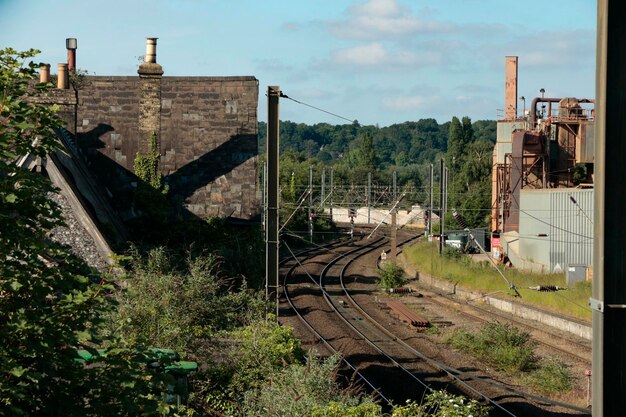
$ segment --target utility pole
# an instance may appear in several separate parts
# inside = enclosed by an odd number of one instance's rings
[[[397,259],[397,209],[393,207],[391,214],[391,233],[390,244],[391,242],[390,258],[391,262],[395,264]]]
[[[368,226],[371,222],[371,189],[372,177],[371,172],[368,172],[368,176],[367,197],[367,202],[368,222]]]
[[[313,240],[313,219],[314,215],[313,208],[313,195],[312,191],[313,185],[313,168],[311,165],[309,168],[309,205],[308,209],[309,219],[309,232],[310,242],[314,241]]]
[[[397,199],[397,171],[394,170],[393,173],[392,187],[393,193],[393,201],[395,202]]]
[[[321,208],[323,213],[325,209],[325,201],[326,197],[325,192],[325,176],[326,172],[325,168],[322,169],[321,180]]]
[[[334,185],[334,181],[333,183],[334,177],[334,169],[335,168],[331,167],[330,172],[330,188],[329,203],[330,217],[332,222],[333,220],[333,203]]]
[[[445,163],[443,158],[441,158],[440,163],[440,180],[439,213],[440,220],[439,247],[439,255],[442,255],[443,251],[444,241],[444,220],[445,216],[444,211],[444,195],[445,173]]]
[[[626,286],[624,261],[626,252],[624,237],[626,233],[626,200],[623,196],[626,152],[626,119],[623,114],[626,85],[626,34],[623,23],[626,19],[626,2],[599,0],[597,17],[595,128],[594,213],[594,251],[592,295],[589,303],[592,310],[593,341],[592,358],[592,412],[594,417],[609,417],[622,415],[626,409],[626,356],[623,351],[626,341]]]
[[[268,186],[267,209],[266,248],[266,296],[268,300],[275,302],[275,309],[276,319],[278,319],[279,305],[279,174],[279,100],[281,92],[279,86],[268,86],[267,93],[268,104],[267,133],[267,167],[268,165],[267,182]]]
[[[430,192],[429,199],[430,197],[429,208],[429,214],[430,212],[428,219],[429,220],[428,225],[428,230],[429,240],[432,235],[433,211],[433,194],[434,188],[433,190],[434,184],[434,168],[433,164],[430,164]]]
[[[267,210],[267,193],[266,186],[267,176],[267,164],[264,160],[262,167],[262,178],[261,180],[262,184],[261,189],[262,187],[262,211],[261,216],[262,232],[264,237],[265,237],[267,222],[266,224]]]

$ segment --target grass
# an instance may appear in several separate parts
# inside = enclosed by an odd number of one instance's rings
[[[533,372],[525,379],[527,384],[544,393],[550,394],[551,393],[569,391],[573,386],[573,378],[569,367],[561,363],[556,358],[545,358],[539,365],[538,369]]]
[[[437,243],[421,241],[403,251],[410,263],[419,271],[460,284],[461,286],[487,293],[501,292],[504,297],[513,298],[513,294],[508,285],[489,262],[474,263],[468,256],[446,252],[446,256],[439,257]],[[517,288],[521,296],[521,302],[540,307],[561,314],[588,321],[591,321],[591,310],[587,305],[591,292],[591,283],[585,282],[580,282],[564,291],[552,292],[540,292],[528,289],[529,286],[550,285],[565,287],[565,274],[543,274],[529,273],[510,268],[502,268],[503,273]]]
[[[521,379],[526,384],[545,394],[568,391],[573,388],[573,378],[569,367],[554,358],[540,359],[535,353],[535,344],[527,333],[512,325],[495,321],[484,324],[478,332],[470,332],[464,329],[458,329],[449,336],[447,342],[456,348],[469,353],[498,370]]]
[[[499,370],[509,374],[520,372],[527,372],[535,369],[538,359],[534,353],[535,345],[528,334],[509,324],[503,324],[496,321],[485,324],[479,332],[473,333],[463,329],[459,329],[450,336],[449,343],[456,348],[470,353]]]

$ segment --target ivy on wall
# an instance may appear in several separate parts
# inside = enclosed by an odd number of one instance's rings
[[[163,177],[159,170],[160,153],[158,151],[156,132],[153,132],[150,137],[149,150],[148,155],[142,155],[139,151],[136,155],[134,162],[134,171],[136,176],[146,184],[150,185],[155,190],[162,192],[163,194],[167,194],[168,188],[167,186],[163,186]]]

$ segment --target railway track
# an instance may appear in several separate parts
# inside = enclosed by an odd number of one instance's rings
[[[318,311],[323,311],[326,318],[322,320],[337,325],[338,321],[348,328],[355,339],[367,345],[367,349],[358,348],[370,355],[378,355],[380,361],[385,361],[395,369],[396,374],[401,373],[424,391],[434,386],[448,386],[453,384],[457,391],[492,404],[499,415],[516,416],[515,412],[511,411],[501,404],[507,399],[523,397],[532,402],[567,408],[582,414],[588,414],[587,410],[548,400],[522,392],[465,371],[456,370],[426,356],[381,325],[362,308],[352,296],[344,280],[347,268],[359,258],[380,248],[386,241],[379,239],[371,243],[347,249],[338,247],[329,250],[335,258],[323,260],[327,265],[319,272],[311,272],[307,271],[313,265],[315,271],[319,270],[321,262],[317,257],[300,260],[297,255],[292,253],[291,266],[284,276],[284,293],[286,300],[299,318],[330,352],[344,351],[344,361],[365,383],[372,391],[377,392],[382,399],[389,402],[388,396],[381,392],[377,383],[363,370],[364,364],[352,364],[348,360],[352,354],[350,341],[344,336],[340,337],[335,333],[317,328],[308,317],[313,307],[309,305],[296,305],[293,293],[302,292],[303,285],[309,293],[314,290],[326,301],[326,306],[317,306]],[[301,268],[300,283],[290,282],[290,278]],[[410,239],[398,245],[406,244]],[[485,386],[488,393],[483,393]],[[498,396],[498,401],[491,398]],[[295,284],[296,290],[292,290]]]
[[[512,315],[508,315],[494,310],[466,302],[460,302],[445,294],[429,288],[426,292],[422,291],[425,301],[432,302],[442,307],[451,308],[470,319],[484,323],[495,320],[513,324],[518,327],[526,330],[537,343],[555,352],[581,362],[589,367],[591,366],[591,348],[590,344],[578,342],[570,338],[564,339],[554,337],[554,334],[549,332],[537,325],[531,324]]]

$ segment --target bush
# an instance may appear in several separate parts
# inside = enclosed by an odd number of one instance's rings
[[[403,269],[394,263],[390,262],[384,262],[381,266],[378,272],[380,279],[380,286],[385,289],[397,288],[403,285],[404,283],[403,277],[404,273]]]
[[[549,358],[540,362],[538,369],[531,373],[527,379],[529,385],[545,393],[563,392],[571,389],[573,385],[573,379],[569,368],[555,358]]]
[[[291,328],[281,326],[274,322],[260,319],[244,327],[222,333],[221,344],[218,348],[220,356],[220,362],[214,364],[204,372],[194,376],[194,385],[199,386],[199,397],[197,401],[199,407],[211,413],[216,412],[227,415],[238,414],[248,391],[254,391],[261,387],[279,371],[291,364],[300,364],[304,359],[304,354],[299,341],[293,334]]]
[[[216,332],[247,324],[255,318],[260,317],[263,311],[263,302],[259,295],[250,292],[244,287],[231,292],[228,280],[221,278],[219,272],[219,259],[211,254],[194,258],[188,257],[183,267],[178,271],[164,248],[157,248],[150,251],[146,257],[135,256],[133,267],[126,280],[128,290],[119,296],[119,307],[112,319],[113,324],[128,343],[141,343],[148,346],[174,349],[183,354],[194,352]]]
[[[477,401],[468,399],[462,396],[457,396],[444,391],[433,391],[425,397],[425,401],[421,404],[409,401],[403,406],[395,406],[390,417],[425,417],[429,416],[434,417],[488,417],[489,413],[489,407],[480,405]]]
[[[333,356],[325,360],[321,360],[313,356],[308,356],[306,364],[295,364],[282,368],[257,389],[246,392],[244,408],[244,415],[252,417],[260,416],[269,417],[301,417],[333,415],[362,417],[377,416],[371,412],[381,409],[369,401],[359,405],[359,398],[351,397],[341,390],[335,381],[335,373],[340,360],[340,356]]]
[[[528,371],[535,368],[537,359],[534,353],[534,345],[528,333],[520,330],[516,327],[509,324],[503,324],[496,321],[485,324],[478,333],[470,333],[462,328],[453,334],[450,341],[453,346],[459,349],[466,350],[492,365],[505,372],[510,373],[521,371]]]
[[[311,414],[311,417],[378,417],[382,416],[381,412],[381,408],[379,405],[372,402],[364,402],[360,404],[351,406],[343,404],[339,402],[332,402],[324,407],[314,409]]]

